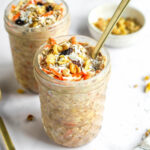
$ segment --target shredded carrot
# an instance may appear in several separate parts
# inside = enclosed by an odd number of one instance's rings
[[[51,48],[51,46],[52,45],[48,44],[43,47],[45,48]]]
[[[59,77],[55,75],[54,78],[58,80],[64,80],[59,78]]]
[[[85,43],[79,42],[78,43],[78,44],[83,45]]]
[[[33,48],[32,44],[31,46],[30,44],[30,48]]]
[[[32,3],[34,2],[30,1],[24,6],[23,10],[27,9],[25,8],[27,7],[31,4],[34,4]]]
[[[68,129],[64,135],[64,138],[68,138],[67,137],[72,134],[72,130],[70,129]]]
[[[51,72],[50,71],[43,68],[42,67],[42,72],[43,70],[46,74],[50,74]]]
[[[58,4],[61,6],[63,6],[63,3]]]
[[[37,2],[42,2],[42,0],[35,0],[37,4]]]
[[[28,2],[27,5],[33,4],[32,0]]]
[[[83,79],[86,80],[90,78],[90,74],[87,74],[83,76]]]
[[[75,123],[67,122],[69,123],[64,123],[64,125],[72,127],[76,126],[76,124]]]
[[[81,81],[83,79],[81,78],[77,79],[73,80],[75,81]]]
[[[12,20],[15,21],[20,17],[20,13],[18,12],[15,16],[14,15]]]
[[[17,7],[14,5],[11,6],[11,11],[15,11],[13,10]]]
[[[46,17],[49,16],[53,14],[53,11],[50,11],[46,13],[42,16]]]
[[[57,44],[56,43],[55,39],[51,38],[49,38],[48,43],[53,46],[53,45]]]
[[[82,76],[83,79],[86,80],[90,78],[92,76],[88,73],[81,72]]]
[[[36,4],[38,2],[35,0],[33,0],[34,4]]]
[[[72,77],[79,77],[83,74],[79,73],[74,73],[76,74],[72,74]]]
[[[60,8],[61,14],[62,16],[63,14],[64,9],[62,8]]]
[[[56,71],[52,68],[49,68],[50,71],[61,80],[63,80],[63,78],[61,74]]]
[[[72,36],[70,40],[72,44],[77,44],[76,37],[74,36],[73,37]]]

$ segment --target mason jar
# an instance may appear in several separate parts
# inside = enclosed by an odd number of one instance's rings
[[[9,20],[8,16],[12,5],[16,5],[19,1],[20,0],[13,0],[7,7],[5,11],[4,22],[5,20],[5,27],[9,35],[10,44],[12,53],[14,66],[16,77],[19,83],[26,89],[33,92],[38,92],[38,87],[34,77],[33,70],[33,58],[36,51],[49,37],[53,37],[63,35],[67,35],[69,30],[70,24],[70,17],[69,10],[68,6],[64,0],[55,0],[56,3],[62,3],[64,8],[64,17],[60,20],[53,24],[48,26],[36,28],[32,28],[28,27],[20,26]]]
[[[64,81],[58,80],[44,73],[40,68],[38,56],[42,51],[45,44],[43,44],[36,53],[34,59],[34,71],[35,77],[39,87],[40,101],[41,104],[42,120],[44,128],[47,134],[52,140],[58,144],[68,147],[75,147],[83,145],[91,141],[98,133],[102,125],[102,121],[104,108],[105,96],[107,85],[109,79],[110,73],[110,60],[109,55],[106,49],[102,49],[101,52],[106,58],[106,64],[103,70],[95,76],[87,80],[75,81]],[[87,43],[91,46],[95,46],[97,42],[89,37],[76,35],[77,40],[78,42]],[[62,36],[55,38],[56,42],[58,43],[69,40],[72,36]]]

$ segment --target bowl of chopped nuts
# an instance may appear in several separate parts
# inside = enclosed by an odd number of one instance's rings
[[[143,30],[145,26],[146,21],[144,16],[142,12],[133,7],[129,6],[128,6],[120,18],[117,23],[114,27],[111,33],[105,43],[106,46],[115,47],[119,47],[117,48],[124,47],[134,44],[142,37]],[[100,38],[103,32],[106,28],[111,19],[111,18],[115,11],[117,7],[117,4],[112,4],[108,3],[110,4],[105,4],[97,7],[91,10],[88,17],[88,27],[90,32],[92,36],[93,37],[97,40]]]

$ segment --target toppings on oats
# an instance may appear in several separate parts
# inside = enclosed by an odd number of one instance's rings
[[[96,59],[92,59],[90,55],[90,53],[93,49],[95,47],[92,47],[86,43],[81,43],[77,42],[76,37],[71,37],[70,40],[66,41],[63,42],[58,44],[55,40],[50,38],[47,43],[44,47],[42,52],[39,56],[39,59],[41,70],[43,70],[46,74],[59,80],[64,80],[75,81],[86,80],[94,76],[102,70],[104,69],[105,65],[105,58],[100,52]]]
[[[16,23],[16,24],[21,26],[36,27],[42,27],[53,24],[61,19],[62,19],[64,11],[63,4],[57,4],[52,0],[44,0],[46,1],[38,0],[20,0],[18,4],[15,6],[16,5],[12,5],[9,15],[9,19]]]

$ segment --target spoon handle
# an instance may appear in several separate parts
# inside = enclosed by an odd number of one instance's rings
[[[92,58],[96,58],[97,55],[104,43],[108,36],[112,30],[114,26],[117,22],[119,18],[130,1],[131,0],[122,0],[118,7],[117,8],[109,23],[107,27],[100,38],[100,39],[97,44],[92,54]]]
[[[0,133],[1,133],[7,148],[7,150],[15,150],[15,148],[12,142],[7,130],[4,123],[2,118],[0,116]]]

